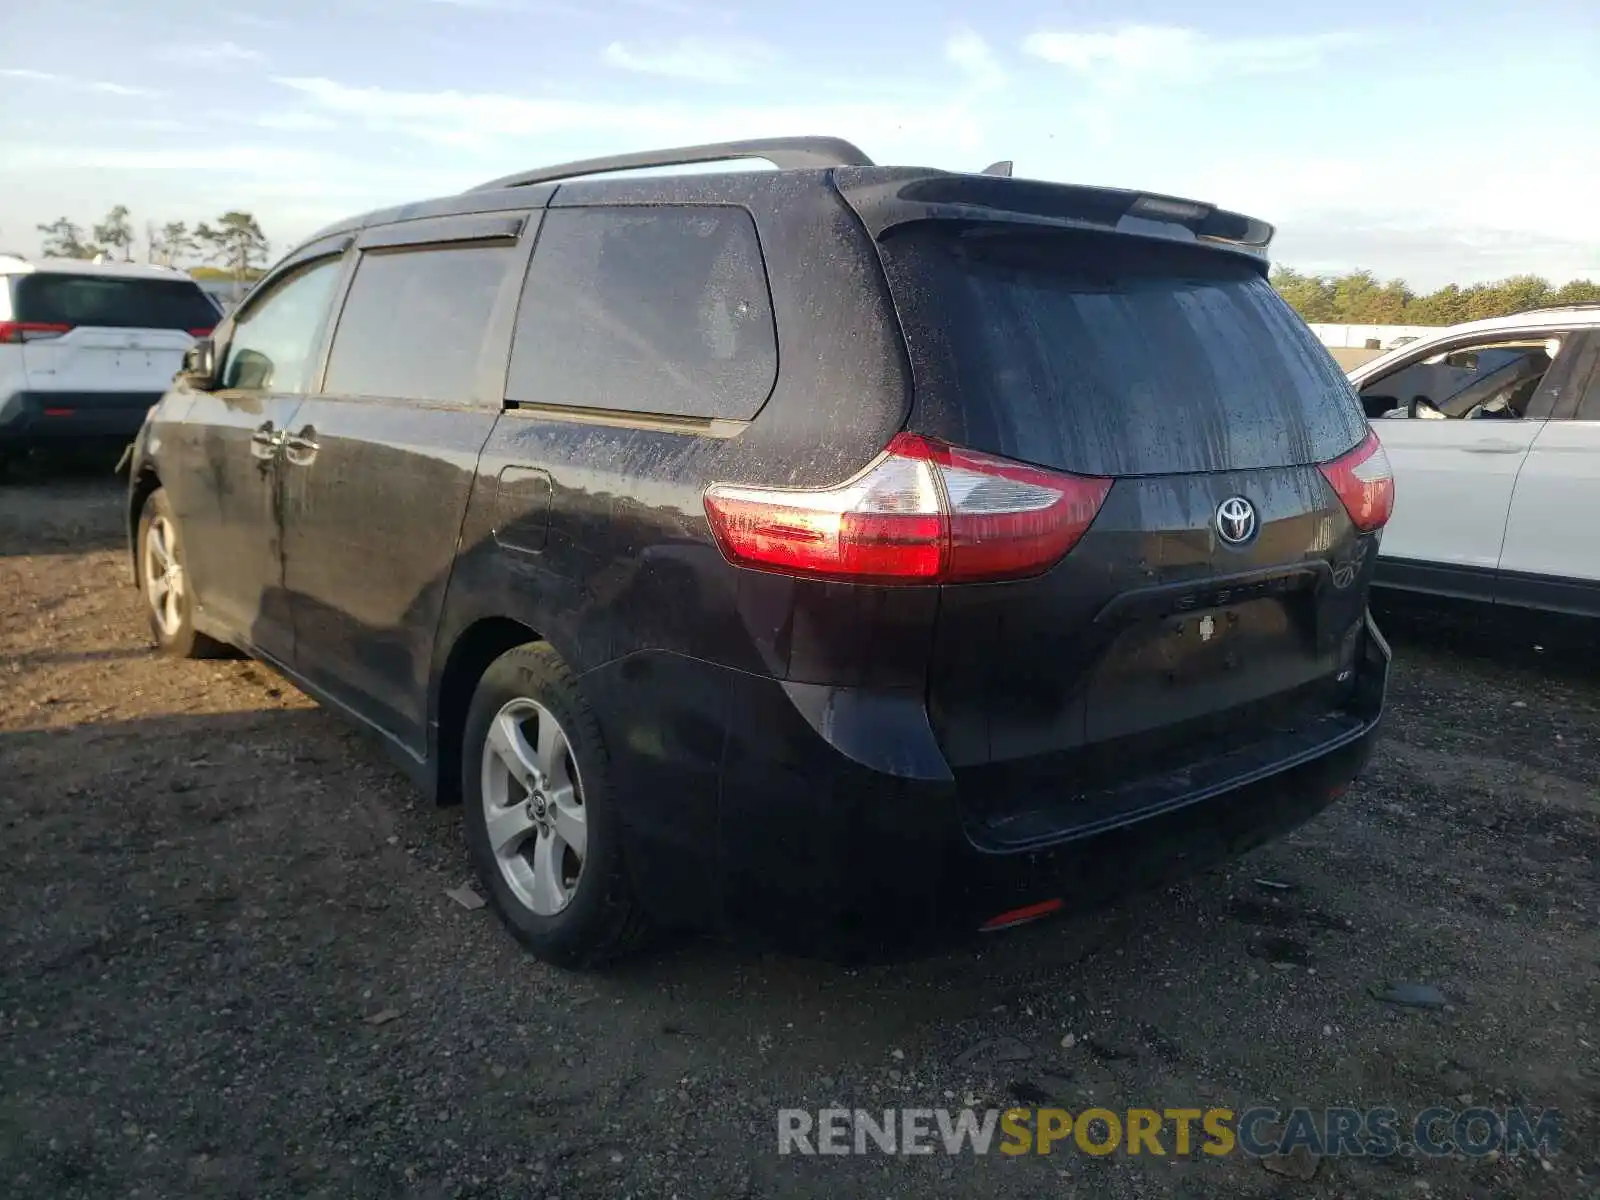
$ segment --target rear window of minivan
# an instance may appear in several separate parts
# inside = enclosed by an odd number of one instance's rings
[[[1367,428],[1359,402],[1334,359],[1252,265],[1228,253],[1122,235],[967,231],[924,225],[889,234],[881,249],[907,335],[917,380],[918,427],[971,447],[1054,468],[1094,475],[1145,475],[1270,467],[1327,461],[1353,448]]]
[[[181,279],[165,280],[38,272],[12,277],[14,319],[22,322],[97,327],[191,330],[210,329],[221,318],[217,308],[195,283]]]

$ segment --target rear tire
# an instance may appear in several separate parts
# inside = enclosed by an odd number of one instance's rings
[[[562,967],[595,967],[637,950],[647,936],[648,922],[637,901],[623,862],[621,823],[610,787],[607,754],[598,724],[565,664],[547,643],[531,643],[506,652],[491,664],[479,681],[467,715],[463,740],[462,788],[466,838],[472,864],[495,912],[515,937],[539,959]]]
[[[175,515],[162,487],[148,495],[140,512],[136,543],[138,580],[153,638],[160,652],[172,657],[195,659],[227,656],[230,649],[197,631],[193,622],[194,599],[193,586],[187,571],[183,542]]]

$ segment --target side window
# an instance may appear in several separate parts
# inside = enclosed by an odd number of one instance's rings
[[[1368,383],[1361,391],[1363,406],[1369,418],[1518,419],[1528,415],[1529,406],[1562,351],[1562,336],[1518,339],[1457,348],[1414,361]]]
[[[370,251],[363,254],[339,318],[323,386],[323,393],[471,404],[476,397],[476,373],[492,309],[515,251],[506,246],[459,245],[435,248]]]
[[[1554,415],[1572,416],[1579,420],[1600,422],[1600,329],[1594,329],[1584,336],[1581,355],[1574,362],[1574,370],[1566,385],[1568,396],[1566,403],[1557,407],[1563,410]]]
[[[769,290],[753,219],[744,210],[731,207],[552,208],[545,217],[521,299],[507,390],[512,401],[701,418],[750,419],[764,404],[777,376],[777,348]]]
[[[283,280],[238,316],[228,347],[221,377],[223,389],[300,393],[306,390],[321,331],[340,272],[341,258],[328,258],[314,263]]]

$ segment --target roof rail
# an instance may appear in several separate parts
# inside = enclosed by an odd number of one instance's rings
[[[1600,309],[1600,301],[1579,301],[1571,303],[1548,305],[1522,310],[1514,314],[1507,314],[1515,316],[1527,315],[1531,313],[1541,313],[1583,310]]]
[[[788,137],[725,142],[686,147],[638,152],[572,162],[515,173],[472,187],[471,192],[490,191],[630,170],[762,158],[780,170],[874,165],[868,155],[846,140],[829,137]]]

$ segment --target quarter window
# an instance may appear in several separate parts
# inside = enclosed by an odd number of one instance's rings
[[[546,214],[521,301],[507,392],[512,401],[700,418],[749,419],[762,407],[776,379],[777,353],[771,302],[754,223],[743,209],[722,206],[555,209]]]

